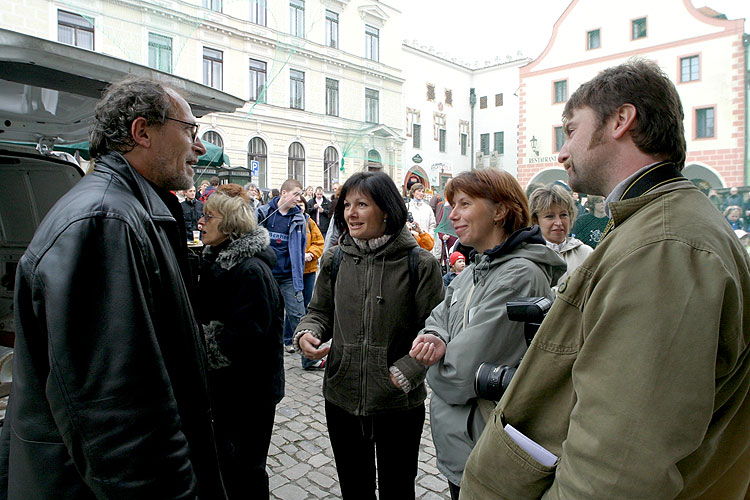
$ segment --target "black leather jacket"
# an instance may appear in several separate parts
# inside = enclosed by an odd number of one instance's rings
[[[138,174],[119,153],[110,153],[97,160],[95,169],[57,202],[40,226],[18,265],[15,294],[16,335],[13,388],[0,443],[0,493],[12,499],[148,499],[225,499],[216,457],[206,376],[206,356],[181,273],[186,245],[178,205]],[[171,212],[166,203],[174,202]]]

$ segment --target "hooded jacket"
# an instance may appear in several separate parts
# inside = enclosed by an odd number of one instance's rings
[[[324,342],[333,339],[326,367],[323,389],[325,399],[352,414],[367,415],[413,408],[423,403],[426,396],[424,381],[425,369],[408,355],[412,342],[432,310],[443,298],[443,284],[438,263],[429,252],[419,249],[418,281],[410,298],[409,251],[418,244],[409,231],[404,228],[384,245],[375,250],[361,249],[347,232],[339,240],[343,255],[339,268],[334,297],[331,292],[331,266],[336,249],[329,250],[322,258],[320,271],[308,312],[301,320],[295,332],[309,330]],[[391,382],[389,370],[394,365],[408,382],[409,392],[399,389]]]
[[[117,152],[98,157],[95,169],[59,200],[43,220],[18,265],[15,294],[16,337],[13,386],[0,446],[0,496],[12,499],[83,499],[100,498],[225,499],[218,467],[206,375],[206,356],[181,272],[180,254],[186,252],[184,229],[176,198],[164,190],[164,197]],[[173,201],[173,213],[162,199]]]
[[[280,290],[271,272],[276,260],[275,252],[269,247],[269,235],[265,228],[259,226],[238,239],[226,241],[216,247],[209,246],[204,249],[199,288],[199,318],[203,326],[208,356],[212,399],[216,410],[249,411],[249,404],[276,405],[284,396],[284,382],[282,340],[284,305]],[[252,387],[252,403],[238,393],[238,385],[245,388]],[[247,363],[252,358],[252,370]]]
[[[592,248],[574,237],[568,236],[562,244],[558,245],[547,242],[547,246],[557,252],[563,259],[567,266],[566,272],[555,282],[553,282],[553,290],[557,291],[557,285],[565,281],[579,265],[581,265],[593,251]]]
[[[485,362],[501,365],[516,366],[527,348],[523,333],[523,323],[510,321],[507,316],[506,303],[510,300],[526,297],[545,296],[554,299],[550,287],[566,270],[565,264],[555,252],[547,247],[538,226],[517,230],[502,244],[481,254],[473,252],[470,264],[448,286],[445,299],[432,313],[425,323],[425,332],[436,334],[447,344],[445,356],[428,370],[427,379],[433,392],[430,409],[432,432],[437,455],[438,468],[453,484],[460,484],[465,463],[485,424],[484,419],[477,407],[477,399],[474,389],[474,376],[479,365]]]
[[[306,225],[304,214],[295,206],[291,208],[289,213],[285,216],[277,214],[279,197],[275,197],[268,204],[260,206],[257,211],[257,216],[258,224],[268,229],[269,221],[272,217],[292,217],[288,227],[288,257],[290,261],[294,290],[299,293],[304,290],[303,278],[305,261],[304,256],[306,248]],[[283,262],[277,261],[277,265],[281,267],[285,267]],[[275,265],[274,272],[278,269]],[[277,260],[279,255],[277,252]]]

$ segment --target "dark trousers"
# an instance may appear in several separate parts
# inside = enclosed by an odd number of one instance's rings
[[[215,411],[215,430],[220,468],[229,500],[248,499],[269,499],[269,480],[266,470],[267,456],[272,432],[275,413],[275,405],[260,405],[247,412],[233,411]]]
[[[449,490],[451,498],[451,500],[459,500],[460,488],[460,486],[456,485],[450,481],[448,482],[449,486]]]
[[[415,499],[415,480],[417,473],[419,446],[425,415],[425,409],[423,404],[413,409],[370,416],[359,416],[353,415],[326,400],[325,406],[327,425],[339,479],[342,500],[375,500],[376,480],[376,459],[379,500],[402,499]]]

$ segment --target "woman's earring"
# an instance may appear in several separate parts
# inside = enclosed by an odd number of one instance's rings
[[[498,223],[497,221],[493,221],[493,223],[496,227]]]

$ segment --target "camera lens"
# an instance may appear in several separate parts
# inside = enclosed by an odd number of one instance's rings
[[[506,365],[498,365],[485,362],[480,365],[475,374],[475,381],[474,388],[477,396],[486,399],[496,401],[500,399],[510,383],[518,367],[510,367]]]

